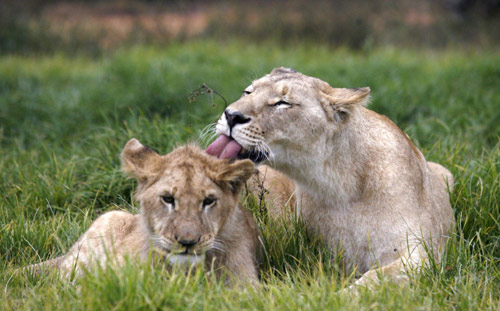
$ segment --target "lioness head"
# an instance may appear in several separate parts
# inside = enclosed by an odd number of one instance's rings
[[[276,68],[269,74],[255,81],[243,91],[241,98],[227,107],[218,122],[216,129],[217,134],[221,135],[213,144],[208,147],[207,152],[222,158],[248,158],[255,162],[260,162],[266,160],[279,167],[286,158],[292,156],[294,151],[307,152],[317,152],[321,150],[313,146],[318,143],[325,144],[321,139],[328,137],[324,132],[336,133],[348,121],[351,114],[355,113],[356,107],[362,105],[367,101],[370,91],[368,87],[352,89],[340,88],[334,88],[322,80],[304,75],[293,70],[284,68]]]
[[[152,246],[155,250],[166,255],[173,262],[199,262],[205,252],[219,248],[217,237],[218,233],[232,216],[238,200],[239,191],[242,185],[251,175],[254,168],[252,162],[247,160],[243,161],[220,160],[205,153],[197,147],[189,146],[181,147],[166,155],[160,156],[150,148],[141,144],[137,139],[131,139],[126,145],[121,155],[123,171],[136,178],[138,182],[136,197],[141,206],[141,217],[150,234]]]

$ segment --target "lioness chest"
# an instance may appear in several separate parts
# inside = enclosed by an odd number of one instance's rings
[[[334,254],[341,254],[346,269],[350,270],[355,266],[358,272],[363,273],[375,266],[382,266],[396,260],[405,249],[405,242],[402,238],[407,230],[407,226],[398,224],[393,221],[394,217],[384,217],[379,211],[371,212],[366,209],[360,209],[355,206],[342,205],[338,204],[334,206],[319,202],[298,187],[297,192],[297,211],[311,232],[318,235],[327,243]]]

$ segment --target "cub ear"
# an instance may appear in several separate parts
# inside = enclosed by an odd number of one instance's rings
[[[351,113],[353,108],[358,105],[366,106],[368,102],[370,93],[370,87],[354,88],[333,88],[329,86],[321,92],[323,105],[329,119],[334,120],[345,121]]]
[[[291,68],[280,67],[276,67],[278,68],[274,68],[271,72],[270,75],[279,74],[283,74],[298,73],[297,71]]]
[[[254,165],[252,161],[248,160],[237,160],[233,162],[227,162],[220,166],[220,168],[216,174],[216,182],[229,186],[230,190],[235,193],[239,191],[244,182],[248,180],[252,175],[254,171]]]
[[[151,147],[142,145],[137,139],[133,138],[127,142],[121,154],[122,171],[136,178],[140,182],[145,182],[150,176],[154,175],[158,172],[161,158]]]

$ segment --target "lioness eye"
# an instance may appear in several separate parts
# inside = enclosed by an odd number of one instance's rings
[[[280,107],[280,106],[284,107],[288,107],[292,106],[291,104],[282,100],[279,101],[272,105],[272,106],[276,107]]]
[[[161,199],[164,203],[169,204],[174,204],[175,200],[173,196],[171,195],[164,195],[160,197],[162,198]]]
[[[214,198],[208,197],[204,199],[203,202],[203,207],[206,207],[212,205],[214,202],[215,204],[216,199]]]

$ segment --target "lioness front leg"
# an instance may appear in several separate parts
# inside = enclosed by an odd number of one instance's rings
[[[371,287],[374,285],[378,284],[381,278],[386,278],[392,281],[400,284],[409,281],[409,273],[424,266],[428,258],[428,255],[423,245],[411,247],[409,253],[403,253],[399,258],[388,264],[378,268],[371,269],[364,273],[351,287],[351,288],[359,286]]]
[[[399,259],[385,266],[378,268],[369,270],[358,279],[351,288],[354,286],[365,286],[369,287],[378,283],[380,277],[386,277],[393,281],[400,283],[408,281],[408,276],[402,259]]]

